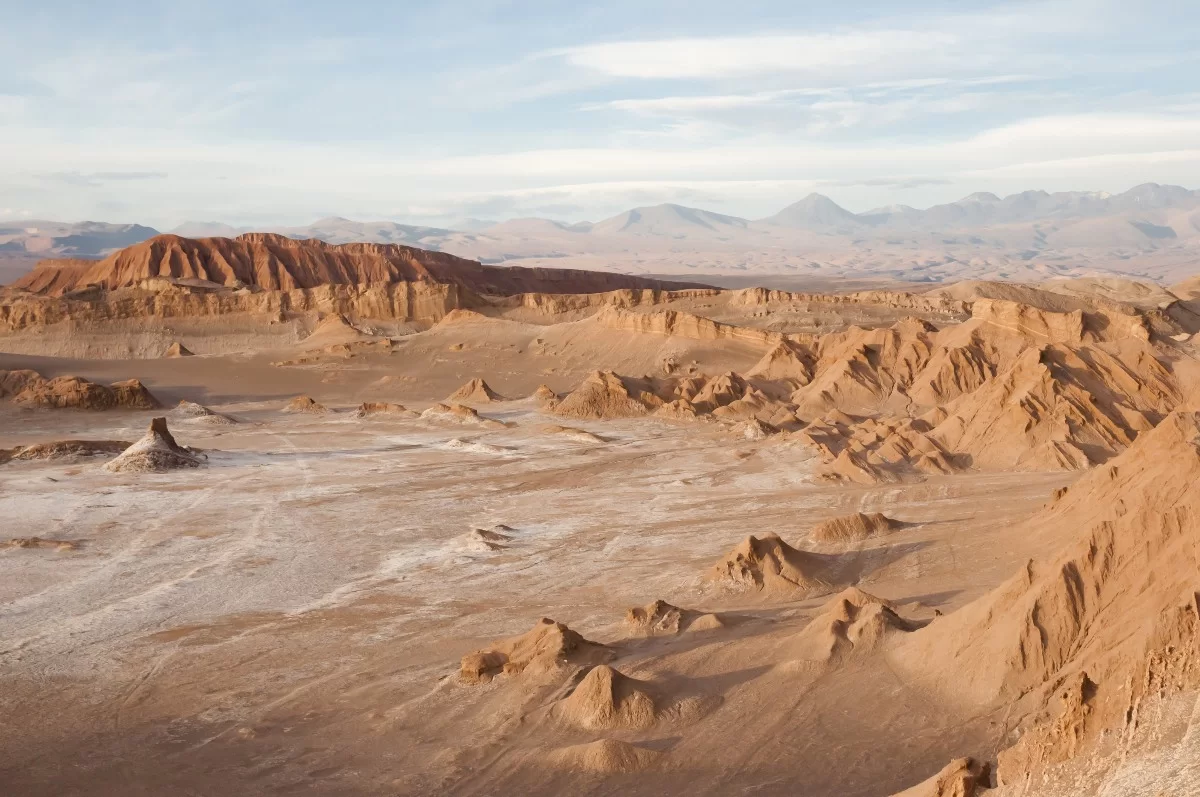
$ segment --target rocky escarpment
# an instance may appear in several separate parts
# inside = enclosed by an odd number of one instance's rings
[[[447,254],[398,245],[360,244],[331,245],[315,239],[297,240],[275,234],[251,233],[232,238],[189,239],[174,235],[160,235],[121,250],[85,268],[76,260],[61,269],[56,261],[45,261],[13,286],[44,295],[59,295],[93,285],[109,290],[134,286],[154,278],[200,281],[216,286],[248,287],[271,291],[290,291],[326,285],[358,285],[388,283],[423,282],[451,285],[479,294],[510,295],[533,292],[548,293],[586,293],[627,288],[661,288],[668,285],[655,280],[609,273],[554,269],[493,267]],[[672,287],[706,287],[680,284]]]

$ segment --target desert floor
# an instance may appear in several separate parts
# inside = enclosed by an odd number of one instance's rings
[[[1001,582],[1027,558],[1056,550],[1062,539],[1016,537],[1009,531],[1075,475],[964,475],[869,487],[830,486],[811,477],[812,451],[786,440],[748,441],[715,424],[642,420],[569,423],[602,441],[563,434],[528,399],[479,406],[482,415],[511,424],[500,430],[399,419],[355,419],[349,410],[363,398],[392,398],[420,410],[461,381],[455,372],[427,382],[378,383],[382,369],[331,380],[327,369],[272,368],[261,361],[223,358],[101,363],[0,356],[0,368],[33,367],[101,379],[139,376],[165,404],[191,398],[242,421],[234,426],[171,418],[175,438],[208,454],[201,469],[160,474],[108,474],[101,458],[74,464],[15,462],[0,467],[1,536],[77,541],[78,550],[0,548],[0,780],[13,795],[659,793],[687,777],[691,793],[880,795],[915,784],[958,755],[996,752],[995,718],[963,716],[891,673],[850,667],[814,682],[788,646],[824,599],[768,603],[712,591],[705,570],[747,535],[775,532],[800,549],[815,522],[854,511],[883,511],[909,526],[881,540],[825,551],[841,580],[921,611],[950,611]],[[462,685],[456,680],[459,658],[493,639],[521,634],[544,615],[619,651],[622,671],[706,700],[706,715],[686,725],[624,734],[672,763],[638,775],[594,776],[554,768],[544,751],[597,738],[556,724],[545,707],[552,696],[514,684]],[[137,439],[155,412],[24,411],[5,405],[0,414],[0,448],[53,439]],[[625,609],[658,599],[727,616],[726,628],[666,639],[629,640],[621,622]],[[285,398],[306,391],[332,409],[316,416],[284,413]],[[469,532],[500,525],[512,539],[494,551]]]

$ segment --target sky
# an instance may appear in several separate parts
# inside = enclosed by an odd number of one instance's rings
[[[326,215],[453,227],[464,220],[538,216],[573,221],[602,219],[634,206],[672,202],[750,218],[765,217],[815,190],[856,212],[897,203],[924,207],[983,190],[1002,195],[1028,189],[1122,191],[1145,181],[1200,186],[1200,4],[1192,0],[1042,0],[999,2],[746,0],[426,1],[81,2],[0,0],[0,218],[136,222],[167,229],[189,220],[244,225],[306,224]]]

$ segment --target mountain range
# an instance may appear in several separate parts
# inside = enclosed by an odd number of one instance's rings
[[[232,237],[249,231],[268,231],[299,239],[316,239],[335,244],[362,242],[415,246],[496,264],[572,267],[643,273],[734,274],[820,272],[823,277],[878,276],[901,280],[936,281],[967,278],[1036,278],[1114,273],[1154,279],[1173,279],[1186,262],[1194,270],[1200,245],[1200,192],[1173,185],[1143,184],[1122,193],[1027,191],[1003,197],[983,192],[924,209],[900,205],[854,213],[815,192],[767,218],[752,220],[674,204],[637,207],[596,223],[529,218],[490,224],[474,220],[457,230],[382,221],[361,222],[332,216],[301,227],[247,228],[216,222],[187,222],[169,232],[186,237]],[[144,225],[24,221],[0,225],[0,258],[9,258],[9,278],[29,269],[38,257],[100,257],[159,233]]]

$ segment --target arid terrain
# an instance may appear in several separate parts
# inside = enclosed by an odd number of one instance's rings
[[[1200,793],[1200,350],[1200,284],[1094,276],[1036,282],[965,280],[835,292],[714,287],[702,274],[680,284],[606,271],[498,267],[393,243],[332,244],[259,233],[232,238],[152,237],[98,259],[45,261],[0,292],[0,794],[25,795],[753,794],[858,797],[1181,797]]]

